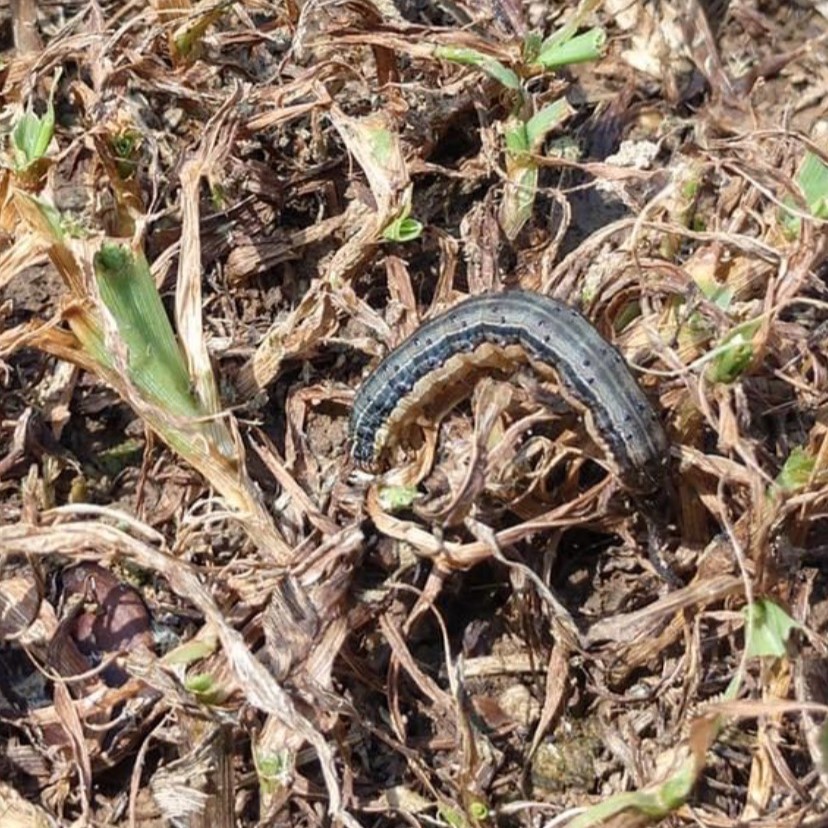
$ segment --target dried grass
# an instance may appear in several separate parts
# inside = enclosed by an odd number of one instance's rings
[[[54,94],[58,127],[44,155],[24,170],[8,146],[0,179],[0,761],[0,809],[9,825],[86,824],[434,824],[599,824],[817,825],[825,813],[826,539],[828,535],[828,237],[797,179],[806,152],[828,162],[824,119],[825,56],[797,41],[825,44],[826,21],[816,9],[734,7],[722,25],[691,1],[686,23],[643,4],[584,3],[553,22],[539,9],[546,35],[573,13],[616,34],[604,59],[558,79],[539,71],[521,50],[522,5],[453,3],[420,12],[386,3],[138,2],[85,6],[18,1],[13,50],[0,74],[6,128]],[[508,286],[541,290],[578,306],[622,349],[662,414],[672,441],[666,559],[684,585],[671,589],[649,558],[643,518],[611,477],[594,476],[599,451],[576,417],[547,404],[550,388],[526,377],[478,382],[469,405],[411,429],[409,445],[384,481],[352,474],[344,435],[353,390],[368,367],[433,313],[462,296]],[[131,373],[129,337],[101,295],[94,258],[105,241],[116,241],[152,260],[154,280],[169,304],[195,416],[150,393]],[[76,561],[103,566],[129,602],[143,602],[159,628],[155,649],[114,647],[84,654],[79,618],[113,627],[91,574],[73,601],[60,577]],[[565,127],[587,149],[647,137],[659,141],[658,153],[629,162],[597,151],[582,160],[557,143],[510,160],[503,155],[506,120],[538,112],[568,90],[576,111]],[[781,656],[752,655],[759,600],[775,601],[798,624]],[[486,73],[435,58],[437,47],[473,50],[527,82],[521,110]],[[532,170],[530,221],[504,231],[502,207],[516,168]],[[411,216],[424,233],[406,244],[389,242],[388,227]],[[756,31],[770,27],[789,49],[773,55]],[[735,77],[730,56],[753,54],[751,74]],[[113,664],[127,672],[121,684],[106,677]],[[694,87],[693,63],[711,88]]]

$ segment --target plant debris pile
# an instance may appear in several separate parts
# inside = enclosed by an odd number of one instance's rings
[[[12,1],[0,30],[3,133],[0,196],[0,817],[2,825],[528,825],[757,824],[802,826],[824,821],[828,768],[828,569],[828,15],[823,3],[481,2],[138,0],[99,3]],[[391,438],[377,474],[358,470],[349,455],[348,419],[356,390],[381,358],[430,318],[468,296],[521,288],[576,306],[625,357],[669,435],[663,488],[643,499],[622,486],[591,417],[570,404],[554,372],[493,355],[484,371],[464,371]]]

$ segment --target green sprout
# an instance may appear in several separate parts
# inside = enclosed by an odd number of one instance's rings
[[[423,227],[422,223],[415,219],[407,216],[402,216],[392,222],[384,229],[382,234],[384,239],[389,241],[402,243],[412,241],[418,238],[422,235]]]
[[[434,47],[433,53],[436,58],[474,67],[484,72],[513,94],[513,110],[503,126],[506,162],[506,180],[499,215],[500,224],[508,239],[515,239],[532,215],[537,193],[540,167],[537,158],[549,133],[560,126],[573,112],[565,99],[556,100],[533,113],[530,96],[522,79],[568,65],[597,60],[603,55],[607,37],[602,28],[592,28],[580,34],[576,33],[583,20],[596,4],[595,0],[584,0],[565,25],[543,41],[538,33],[528,33],[523,42],[520,58],[512,68],[479,49],[442,46]]]
[[[795,447],[787,458],[775,481],[775,487],[785,492],[793,492],[805,486],[809,481],[816,468],[816,458],[805,449],[801,447]]]
[[[44,157],[54,136],[55,126],[54,95],[62,72],[58,71],[51,88],[46,110],[43,116],[36,115],[30,103],[27,108],[16,124],[12,132],[12,142],[14,150],[16,172],[25,172]]]
[[[811,152],[807,152],[800,167],[797,177],[797,182],[804,196],[808,211],[814,218],[824,221],[828,219],[828,165],[818,156]],[[792,237],[797,237],[801,230],[801,219],[788,210],[783,208],[780,219],[785,232]],[[784,202],[789,206],[793,206],[793,199],[789,198]]]
[[[707,379],[714,383],[730,384],[741,376],[753,360],[755,353],[753,342],[753,337],[761,325],[761,320],[755,319],[740,324],[726,335],[722,341],[715,349],[713,358],[707,372]]]
[[[213,676],[208,673],[199,673],[187,678],[185,682],[185,688],[198,698],[200,702],[209,706],[216,706],[221,704],[228,698],[230,694],[227,687],[220,685]]]
[[[500,83],[506,88],[515,91],[521,91],[521,82],[517,74],[494,58],[475,49],[449,46],[437,46],[434,50],[434,55],[437,59],[444,60],[464,65],[470,65],[480,69]]]
[[[137,157],[141,137],[139,132],[133,129],[127,128],[109,137],[109,144],[116,161],[118,173],[122,180],[127,180],[133,176],[138,166]]]
[[[752,657],[764,657],[783,658],[787,651],[787,643],[793,630],[800,629],[801,625],[788,615],[779,605],[768,599],[760,599],[743,608],[742,612],[751,635],[747,636],[747,656]]]
[[[548,70],[556,69],[569,65],[594,61],[603,56],[607,38],[606,33],[603,29],[596,27],[576,36],[560,41],[547,42],[543,44],[534,63]]]

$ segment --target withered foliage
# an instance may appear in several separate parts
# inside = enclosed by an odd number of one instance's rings
[[[0,186],[0,825],[549,825],[556,816],[585,824],[811,825],[825,819],[828,592],[828,172],[815,196],[803,173],[828,163],[828,24],[824,4],[592,1],[579,3],[207,0],[9,1],[0,33],[4,145]],[[604,454],[577,417],[532,370],[483,377],[445,418],[414,423],[382,477],[356,473],[348,457],[347,422],[355,387],[378,360],[429,316],[468,295],[517,287],[544,292],[580,308],[626,356],[669,432],[668,479],[655,507],[633,500],[603,468]],[[118,243],[122,262],[147,260],[176,332],[174,354],[186,379],[184,413],[134,374],[134,334],[105,298],[100,256]],[[603,26],[600,58],[553,73],[535,60],[541,40],[569,22],[573,32]],[[529,125],[567,99],[533,139]]]

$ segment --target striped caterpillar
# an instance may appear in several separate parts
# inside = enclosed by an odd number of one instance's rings
[[[554,299],[539,294],[518,290],[471,297],[421,326],[381,362],[357,391],[350,420],[351,454],[359,467],[376,467],[385,448],[401,424],[422,408],[425,400],[451,393],[472,369],[520,361],[555,370],[564,398],[584,415],[588,431],[605,450],[613,468],[623,485],[635,492],[650,493],[662,485],[669,446],[662,425],[620,353],[604,339],[578,311]]]

